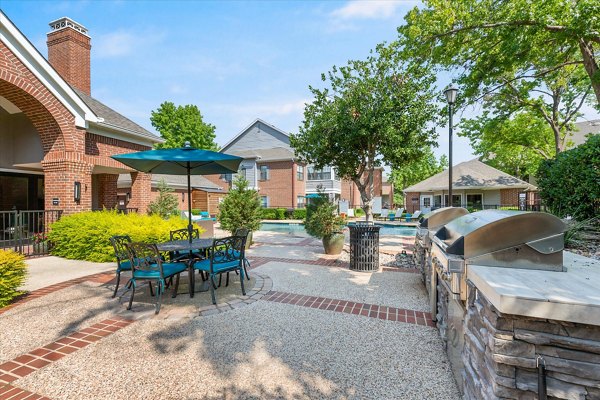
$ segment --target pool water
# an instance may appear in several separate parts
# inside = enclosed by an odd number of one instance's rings
[[[295,223],[262,223],[260,230],[263,231],[282,232],[291,234],[302,235],[307,235],[303,224]],[[381,227],[380,231],[380,235],[391,235],[414,236],[416,231],[415,227],[391,225],[391,224],[379,224],[375,224]]]

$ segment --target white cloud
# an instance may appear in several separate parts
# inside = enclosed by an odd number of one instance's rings
[[[378,0],[352,0],[342,7],[335,10],[331,13],[331,16],[338,20],[363,19],[385,19],[393,17],[402,3],[409,3],[406,1]]]
[[[94,54],[100,58],[111,58],[132,55],[134,52],[139,54],[141,49],[152,46],[161,41],[166,35],[161,32],[149,34],[145,32],[136,32],[124,30],[117,31],[92,37],[92,44],[94,48]]]

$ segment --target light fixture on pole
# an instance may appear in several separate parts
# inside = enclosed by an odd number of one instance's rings
[[[453,86],[451,86],[444,91],[448,103],[449,123],[449,170],[448,168],[449,176],[448,202],[447,206],[452,206],[453,201],[452,200],[452,150],[453,128],[453,107],[456,101],[458,89]]]

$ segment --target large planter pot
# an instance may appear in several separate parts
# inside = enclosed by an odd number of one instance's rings
[[[333,234],[328,236],[324,236],[322,240],[324,248],[326,254],[332,255],[336,255],[340,254],[343,248],[344,244],[344,234],[340,233],[336,233],[338,234]]]

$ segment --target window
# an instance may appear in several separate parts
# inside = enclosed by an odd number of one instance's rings
[[[229,173],[225,174],[223,174],[221,175],[221,179],[226,182],[232,182],[233,174]]]
[[[267,208],[268,206],[268,196],[261,196],[261,207],[263,208]]]
[[[241,167],[239,171],[238,170],[238,174],[242,176],[245,179],[247,179],[247,172],[246,167]]]
[[[462,198],[460,194],[457,195],[453,194],[453,199],[452,206],[456,207],[460,207],[462,202]],[[447,194],[443,197],[445,197],[445,205],[448,206],[448,196]]]
[[[299,181],[303,181],[304,179],[304,166],[298,165],[297,166],[297,180]]]
[[[434,207],[439,208],[441,207],[441,195],[435,195],[433,196],[434,202]]]
[[[478,209],[480,210],[483,209],[482,202],[482,194],[468,194],[467,193],[466,198],[467,207]]]
[[[269,167],[266,165],[261,165],[260,168],[260,180],[264,181],[269,179]]]
[[[299,195],[297,197],[297,207],[300,208],[304,208],[305,206],[305,196]]]
[[[308,167],[308,180],[330,180],[332,175],[331,172],[331,167],[327,166],[325,167],[324,167],[320,170],[313,167]]]

